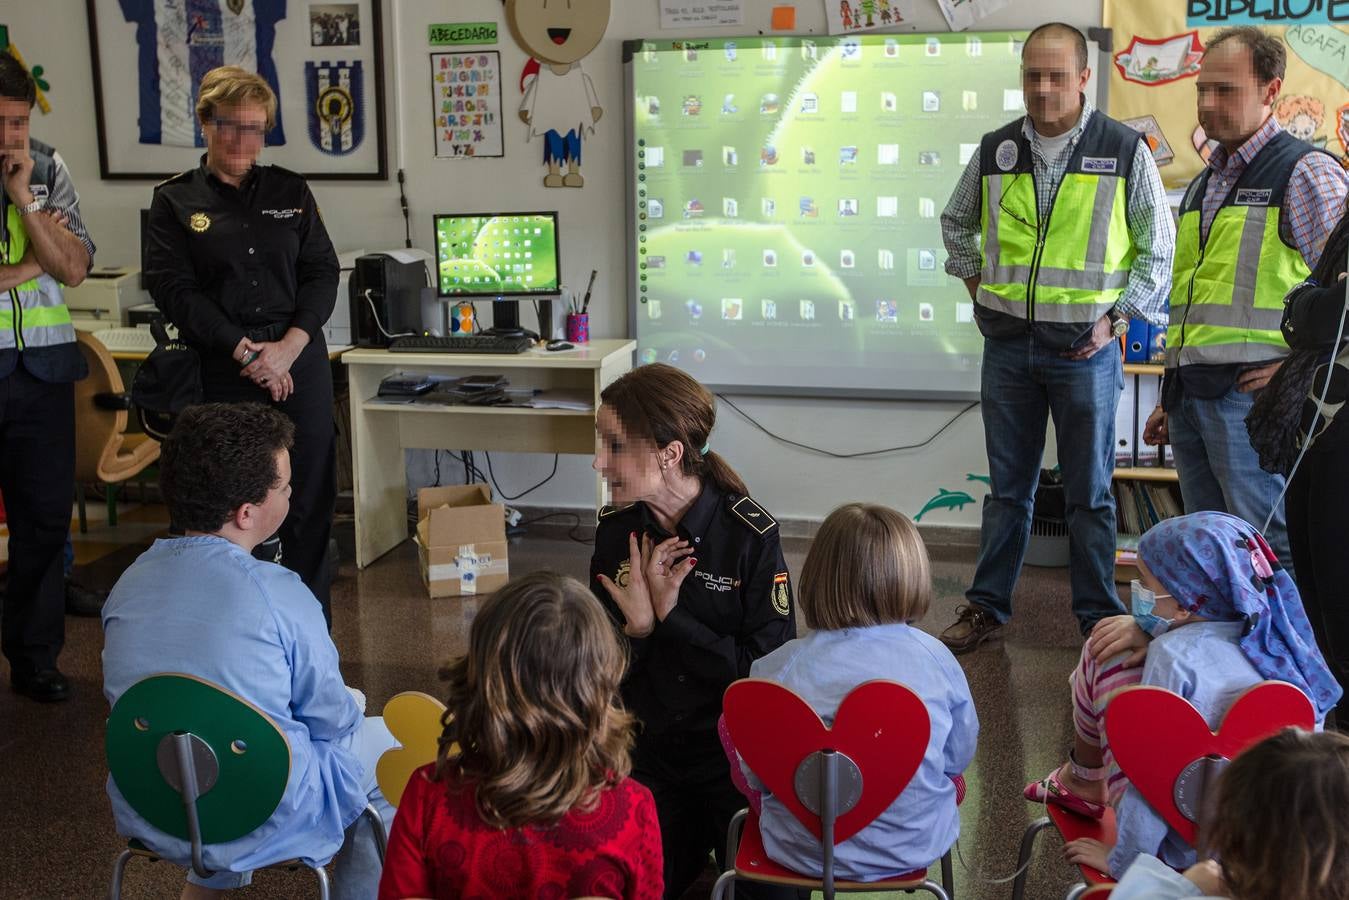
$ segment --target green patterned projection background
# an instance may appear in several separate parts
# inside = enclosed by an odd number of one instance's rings
[[[630,42],[633,254],[637,289],[636,324],[641,360],[674,362],[711,384],[955,396],[977,394],[981,341],[964,286],[945,274],[939,215],[982,134],[1024,114],[1018,66],[1022,32],[934,35],[872,35],[829,38],[763,38]]]

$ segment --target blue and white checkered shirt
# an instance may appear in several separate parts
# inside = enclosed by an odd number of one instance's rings
[[[1167,324],[1175,239],[1175,227],[1158,170],[1146,142],[1140,140],[1127,184],[1127,223],[1136,254],[1124,292],[1116,304],[1115,313],[1127,318],[1139,318],[1158,325]],[[945,267],[948,274],[963,279],[979,276],[984,261],[978,245],[981,235],[981,186],[980,155],[976,153],[965,169],[940,219],[948,258]],[[1083,113],[1056,159],[1047,159],[1028,115],[1023,121],[1023,132],[1031,146],[1040,222],[1046,220],[1073,151],[1096,107],[1084,97]]]

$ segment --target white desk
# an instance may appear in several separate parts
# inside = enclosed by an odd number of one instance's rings
[[[362,569],[408,537],[404,448],[591,454],[595,453],[594,412],[604,387],[631,369],[635,341],[622,339],[596,340],[569,351],[532,350],[517,355],[475,354],[395,353],[378,349],[355,349],[342,354],[341,361],[348,367],[355,508],[356,563]],[[585,392],[594,397],[594,408],[585,411],[504,407],[447,406],[427,404],[390,405],[372,402],[382,378],[397,371],[458,375],[496,373],[506,375],[512,386]],[[602,482],[596,477],[597,506],[603,501]]]

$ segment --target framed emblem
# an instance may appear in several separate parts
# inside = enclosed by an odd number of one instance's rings
[[[101,177],[107,180],[160,181],[198,165],[205,143],[194,107],[201,79],[209,70],[228,63],[259,74],[277,95],[277,113],[258,162],[283,166],[314,180],[387,180],[388,170],[384,102],[382,4],[377,0],[299,4],[278,0],[198,0],[191,3],[101,2],[86,0]]]

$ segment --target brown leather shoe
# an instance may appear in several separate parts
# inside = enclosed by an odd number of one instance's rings
[[[957,621],[939,634],[939,639],[955,654],[959,655],[976,649],[981,643],[997,634],[1003,627],[992,614],[980,607],[973,605],[957,606]]]

